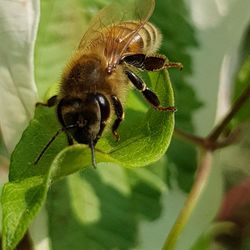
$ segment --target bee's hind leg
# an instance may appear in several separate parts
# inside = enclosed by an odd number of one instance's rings
[[[156,109],[160,111],[167,111],[172,112],[176,111],[176,108],[173,106],[164,107],[160,105],[160,103],[159,99],[155,93],[146,86],[142,79],[133,72],[129,70],[125,70],[125,74],[126,74],[128,78],[132,83],[144,96],[149,103]]]
[[[117,117],[112,126],[112,132],[115,137],[117,141],[121,138],[120,137],[117,131],[120,124],[123,121],[124,117],[124,113],[122,105],[120,101],[117,97],[118,96],[112,95],[111,97],[113,106],[114,108],[115,113]]]
[[[51,107],[55,106],[55,105],[57,102],[57,95],[55,95],[53,96],[47,100],[47,103],[44,103],[40,102],[36,103],[36,107],[41,106]]]
[[[183,65],[181,63],[177,62],[171,62],[163,55],[156,55],[154,56],[147,56],[144,61],[143,65],[143,69],[147,71],[157,71],[165,69],[174,68],[176,68],[181,70],[183,69]]]
[[[122,61],[126,63],[142,70],[151,71],[157,71],[165,69],[173,68],[177,68],[181,70],[183,67],[184,66],[180,63],[176,62],[171,62],[163,55],[159,55],[161,54],[147,56],[144,54],[135,54],[131,55],[128,55],[123,58]]]

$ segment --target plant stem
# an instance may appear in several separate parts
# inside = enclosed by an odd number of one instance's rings
[[[231,108],[229,112],[225,117],[212,131],[209,135],[208,138],[209,141],[213,141],[215,142],[226,127],[231,120],[235,115],[241,108],[250,97],[250,83],[244,90],[237,100],[235,102]]]
[[[200,160],[198,167],[198,171],[197,173],[196,180],[188,197],[183,208],[182,209],[178,217],[167,238],[162,249],[163,250],[173,250],[176,245],[178,238],[183,230],[191,214],[199,199],[200,195],[203,191],[206,185],[211,169],[212,153],[211,151],[202,149],[201,151]]]
[[[184,140],[203,147],[204,145],[204,138],[200,137],[197,136],[181,130],[182,129],[175,128],[174,133],[175,136]]]
[[[235,102],[231,108],[229,112],[219,124],[212,130],[208,136],[204,138],[188,133],[177,128],[175,128],[175,136],[185,140],[203,148],[208,149],[214,150],[225,146],[230,145],[230,140],[231,138],[226,139],[223,143],[218,142],[218,139],[221,134],[228,125],[231,120],[242,107],[245,103],[250,97],[250,83],[244,90],[243,92]]]

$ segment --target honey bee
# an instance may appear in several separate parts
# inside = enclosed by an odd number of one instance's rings
[[[111,117],[116,116],[112,125],[112,132],[117,141],[119,137],[117,130],[124,117],[124,109],[123,107],[130,84],[134,86],[154,108],[160,111],[175,111],[175,106],[165,107],[161,106],[157,95],[147,87],[146,83],[142,80],[136,72],[141,71],[157,71],[170,68],[182,68],[181,63],[170,62],[164,55],[156,54],[161,42],[161,33],[153,24],[148,21],[153,12],[155,5],[155,0],[133,0],[130,5],[126,0],[126,6],[117,3],[113,3],[99,12],[99,13],[92,21],[89,28],[83,36],[77,49],[74,53],[64,70],[61,78],[59,94],[48,100],[47,106],[57,105],[57,117],[62,127],[51,139],[37,158],[35,163],[37,163],[48,147],[61,132],[65,132],[70,146],[75,142],[82,144],[86,144],[90,147],[92,156],[92,165],[96,168],[96,161],[94,152],[95,146],[101,136],[107,124],[111,121]]]

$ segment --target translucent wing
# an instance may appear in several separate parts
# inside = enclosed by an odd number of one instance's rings
[[[98,51],[98,53],[103,53],[107,60],[109,69],[112,70],[117,64],[126,50],[130,43],[140,30],[145,24],[151,16],[154,9],[155,4],[155,0],[125,0],[121,1],[116,1],[112,3],[108,6],[101,10],[92,20],[89,28],[83,36],[80,42],[78,49],[86,51]],[[123,31],[126,29],[119,29],[119,24],[127,22],[128,21],[136,21],[133,30],[128,33]],[[100,48],[103,51],[99,51]]]

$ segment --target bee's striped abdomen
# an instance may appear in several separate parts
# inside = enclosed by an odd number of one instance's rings
[[[161,41],[161,35],[158,29],[152,24],[148,22],[139,30],[138,34],[135,35],[130,43],[127,48],[125,53],[143,53],[147,54],[149,53],[153,53],[159,48]],[[138,22],[134,21],[129,21],[121,23],[116,27],[122,32],[129,34],[138,27]]]

